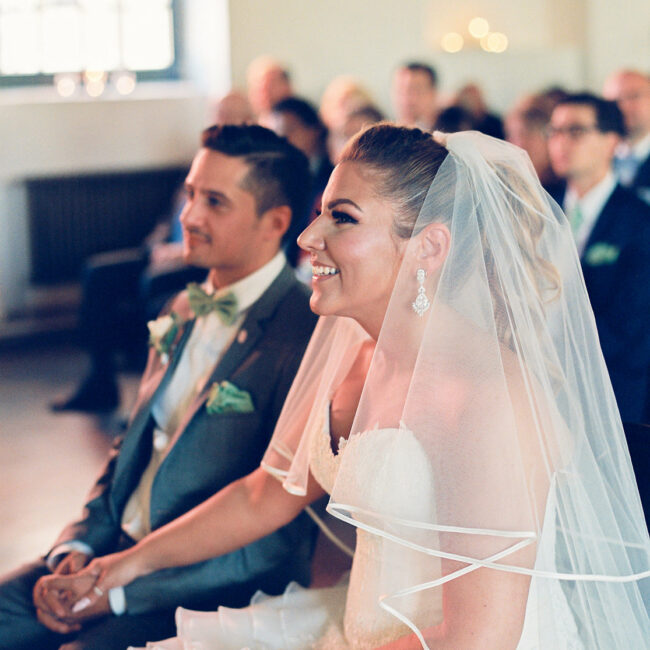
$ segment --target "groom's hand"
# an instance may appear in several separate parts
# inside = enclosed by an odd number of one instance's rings
[[[70,575],[76,573],[86,566],[91,557],[79,551],[71,551],[58,563],[53,573],[56,575]]]
[[[43,576],[36,583],[33,590],[33,600],[38,621],[51,630],[62,634],[66,634],[81,629],[80,623],[70,618],[72,616],[71,609],[71,603],[69,603],[65,592],[48,588],[48,579],[52,576]]]
[[[56,632],[63,634],[80,630],[80,624],[71,618],[70,604],[66,597],[66,592],[48,589],[47,584],[47,575],[37,581],[33,591],[33,600],[38,619],[43,625]],[[54,575],[68,575],[73,574],[82,569],[88,562],[90,558],[85,554],[78,551],[71,551],[59,562],[54,571]]]

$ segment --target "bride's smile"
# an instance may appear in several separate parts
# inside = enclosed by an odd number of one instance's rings
[[[379,330],[393,287],[403,252],[403,243],[393,232],[394,205],[382,196],[376,180],[361,163],[344,162],[335,169],[323,196],[322,211],[316,219],[299,237],[298,242],[301,247],[311,253],[313,295],[311,299],[311,308],[320,315],[342,315],[355,318],[371,333]]]

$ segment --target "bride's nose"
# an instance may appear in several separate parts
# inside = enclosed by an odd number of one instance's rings
[[[298,237],[297,240],[299,247],[306,251],[317,250],[324,250],[325,244],[322,232],[320,214],[305,229]]]

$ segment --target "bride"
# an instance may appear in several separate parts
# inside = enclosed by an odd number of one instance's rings
[[[649,648],[650,627],[643,597],[648,598],[650,542],[611,386],[607,376],[569,227],[564,215],[543,191],[526,155],[514,146],[476,133],[435,135],[385,124],[368,128],[349,142],[324,193],[322,214],[300,235],[299,245],[311,254],[313,273],[312,309],[321,317],[260,468],[122,553],[97,559],[75,578],[51,576],[50,588],[71,590],[79,611],[105,590],[162,568],[188,564],[231,551],[285,524],[326,491],[330,494],[329,512],[357,528],[357,543],[350,577],[333,588],[304,590],[292,584],[281,597],[257,596],[248,608],[211,613],[177,610],[178,638],[148,645],[152,648],[319,648],[610,649]]]

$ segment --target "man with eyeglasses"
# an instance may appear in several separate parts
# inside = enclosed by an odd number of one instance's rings
[[[635,70],[623,70],[615,73],[605,82],[604,95],[609,99],[616,101],[623,114],[627,136],[617,149],[614,162],[614,166],[620,183],[634,190],[645,202],[650,203],[650,76]]]
[[[601,345],[623,421],[634,422],[647,422],[646,397],[648,393],[648,372],[650,368],[650,208],[633,193],[619,184],[611,169],[614,153],[625,133],[623,117],[615,102],[608,101],[588,93],[568,95],[554,108],[548,130],[549,155],[554,172],[567,183],[554,197],[563,208],[571,224],[599,334]]]

